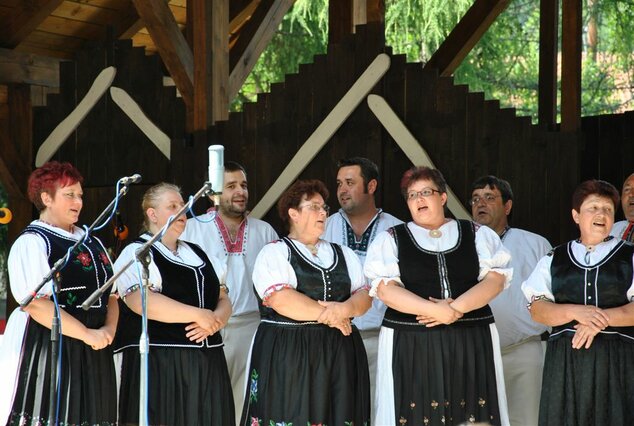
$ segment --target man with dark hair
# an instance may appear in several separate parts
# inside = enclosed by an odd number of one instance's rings
[[[378,184],[379,174],[377,165],[368,159],[360,157],[355,157],[342,160],[338,163],[337,184],[337,197],[341,207],[338,212],[329,217],[323,239],[349,247],[355,252],[363,265],[368,247],[378,233],[403,222],[402,221],[376,207],[375,194]],[[376,373],[377,352],[379,331],[386,307],[381,301],[375,298],[369,311],[361,317],[355,318],[353,322],[361,332],[368,358],[371,386],[371,397],[374,398],[374,388]]]
[[[533,321],[526,307],[527,303],[521,289],[522,282],[527,279],[539,260],[550,251],[551,246],[545,238],[527,231],[509,226],[508,220],[513,204],[513,194],[510,184],[505,180],[492,176],[485,176],[476,180],[472,185],[470,204],[474,221],[491,228],[499,235],[504,245],[511,253],[512,258],[509,266],[513,268],[513,278],[509,287],[489,303],[495,318],[495,323],[499,333],[510,421],[513,426],[529,426],[538,424],[539,403],[541,388],[544,351],[540,336],[548,328]]]
[[[621,195],[621,203],[625,219],[614,224],[610,233],[614,237],[632,242],[634,241],[634,172],[623,183]]]
[[[247,217],[248,191],[246,172],[242,166],[234,162],[226,162],[224,166],[224,182],[216,212],[211,212],[189,220],[181,239],[196,243],[204,249],[209,257],[216,257],[226,265],[226,283],[233,309],[232,315],[223,331],[224,350],[231,379],[236,414],[241,413],[244,398],[247,363],[250,343],[260,321],[258,303],[253,289],[252,274],[256,257],[263,246],[269,242],[278,239],[278,235],[269,224],[258,219]],[[237,414],[236,421],[241,417]]]

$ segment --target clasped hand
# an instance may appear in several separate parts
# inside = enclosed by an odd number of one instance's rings
[[[317,319],[317,322],[327,325],[332,328],[336,328],[340,330],[343,335],[347,336],[351,334],[352,330],[351,322],[343,305],[339,302],[318,301],[320,306],[324,307],[323,311]]]
[[[214,334],[224,327],[226,323],[222,318],[213,311],[208,309],[201,309],[199,317],[196,321],[189,324],[185,327],[186,332],[186,337],[191,341],[199,343],[208,337]]]
[[[609,325],[609,317],[605,311],[597,307],[590,305],[580,306],[576,309],[574,317],[578,323],[575,327],[576,331],[572,341],[572,347],[575,349],[580,349],[583,347],[589,349],[595,337],[598,333]]]
[[[427,327],[432,327],[443,324],[448,325],[460,319],[463,315],[462,313],[454,309],[451,305],[454,300],[450,298],[446,299],[436,299],[430,296],[429,300],[433,303],[427,311],[426,313],[417,315],[416,319],[419,323],[423,324]]]

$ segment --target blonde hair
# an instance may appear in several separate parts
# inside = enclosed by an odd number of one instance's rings
[[[150,223],[147,213],[148,208],[157,208],[161,197],[166,191],[173,191],[181,194],[181,188],[174,184],[163,182],[154,185],[145,192],[142,199],[142,204],[143,230],[149,231]]]

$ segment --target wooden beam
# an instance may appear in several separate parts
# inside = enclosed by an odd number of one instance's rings
[[[499,15],[509,4],[510,0],[476,0],[460,21],[425,65],[423,69],[430,69],[434,68],[438,69],[440,76],[451,76],[457,68],[486,31]]]
[[[3,47],[12,49],[16,47],[33,31],[64,1],[62,0],[23,0],[17,2],[11,14],[5,17],[0,24],[0,47]]]
[[[332,44],[340,42],[345,35],[352,33],[354,28],[353,21],[353,0],[332,0],[328,2],[328,44]]]
[[[0,134],[0,178],[9,196],[19,198],[26,198],[26,187],[32,161],[32,139],[31,135],[32,123],[32,115],[30,85],[8,85],[8,122],[12,124]]]
[[[538,98],[538,123],[545,128],[551,130],[555,130],[557,115],[557,70],[558,40],[558,22],[559,0],[540,0],[540,26],[539,49],[539,75]]]
[[[561,90],[561,131],[568,132],[575,132],[580,129],[581,123],[581,68],[582,44],[582,0],[567,0],[563,2],[562,21],[562,67]]]
[[[364,25],[370,22],[379,22],[383,23],[385,19],[385,13],[384,0],[353,0],[352,10],[353,8],[353,26]]]
[[[115,39],[130,39],[144,27],[145,25],[138,13],[134,5],[130,2],[129,6],[120,13],[120,18],[116,21],[113,32]]]
[[[260,1],[258,0],[256,7],[248,17],[243,15],[242,18],[245,20],[239,31],[235,36],[233,44],[230,51],[229,62],[230,69],[234,68],[244,53],[251,42],[255,34],[261,26],[274,3],[274,0],[266,0]],[[229,34],[234,35],[234,33]]]
[[[192,10],[192,20],[191,24],[193,41],[194,63],[194,106],[192,131],[204,131],[216,121],[228,119],[228,103],[227,93],[229,76],[228,47],[229,7],[229,0],[215,0],[212,8],[212,3],[206,0],[192,0],[188,3]]]
[[[262,0],[253,0],[245,6],[242,10],[234,12],[236,13],[235,17],[230,14],[229,35],[232,36],[241,31],[242,27],[251,19],[255,11],[258,7]],[[232,1],[229,5],[233,6],[234,2]],[[230,7],[231,12],[232,7]]]
[[[162,59],[183,98],[188,109],[193,108],[193,85],[194,63],[193,54],[178,26],[174,17],[165,0],[132,0],[148,31],[153,40]]]
[[[24,83],[34,85],[50,87],[59,87],[59,66],[60,60],[53,58],[31,54],[21,53],[12,50],[0,48],[0,84],[19,84]]]
[[[255,65],[259,57],[274,35],[282,20],[288,10],[293,4],[295,0],[274,0],[263,21],[253,36],[244,52],[240,57],[235,66],[231,68],[229,80],[229,84],[228,99],[231,100],[235,97],[249,74]]]

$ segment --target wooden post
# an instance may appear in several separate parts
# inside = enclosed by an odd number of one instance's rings
[[[562,2],[563,6],[562,19],[562,80],[561,85],[562,89],[561,96],[561,131],[568,132],[575,132],[579,130],[581,125],[581,65],[582,43],[582,0],[566,0]]]
[[[385,13],[384,0],[353,0],[352,9],[353,31],[357,25],[364,25],[370,22],[377,22],[384,23],[385,17]]]
[[[539,62],[538,115],[538,124],[550,130],[554,130],[556,126],[557,112],[557,65],[558,43],[558,22],[559,0],[540,0],[540,17]]]

